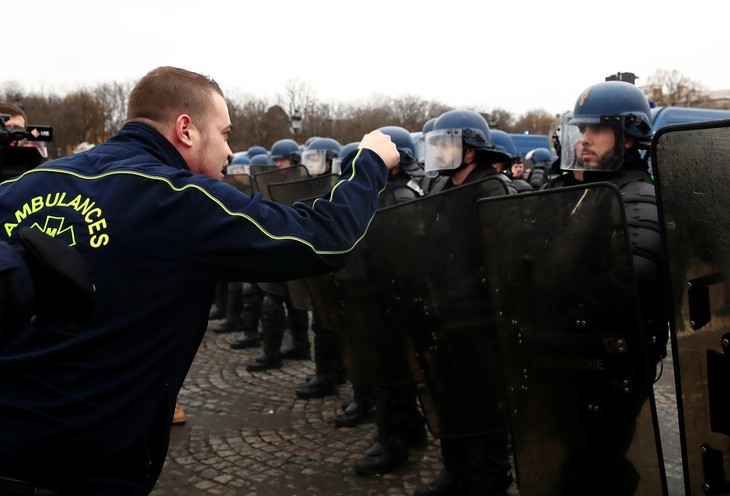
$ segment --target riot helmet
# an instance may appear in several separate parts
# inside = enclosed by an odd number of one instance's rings
[[[351,142],[341,147],[340,156],[335,158],[332,163],[332,173],[340,175],[342,171],[342,167],[341,165],[343,161],[347,156],[351,152],[355,150],[359,147],[359,142]]]
[[[404,128],[397,126],[385,126],[378,129],[383,133],[389,136],[399,152],[400,157],[398,165],[402,171],[410,176],[423,176],[423,171],[416,158],[416,148],[410,133]]]
[[[633,84],[621,81],[606,81],[593,85],[582,92],[575,104],[573,112],[564,115],[560,125],[561,169],[569,170],[614,171],[622,166],[624,154],[624,141],[626,137],[632,138],[639,147],[648,147],[652,137],[651,114],[648,100],[641,90]]]
[[[546,148],[537,148],[529,151],[525,156],[525,166],[532,168],[550,168],[552,164],[556,159],[557,157],[553,155],[551,151]]]
[[[239,164],[244,165],[248,165],[250,162],[250,160],[247,154],[248,153],[244,151],[240,151],[234,153],[230,162],[230,165]]]
[[[389,136],[399,152],[400,156],[399,165],[412,165],[416,160],[416,152],[411,135],[406,129],[398,126],[385,126],[378,129],[378,130]]]
[[[248,170],[248,166],[252,161],[246,156],[246,152],[235,152],[230,164],[226,168],[226,174],[230,175],[237,174],[245,174]]]
[[[425,134],[424,135],[433,129],[435,122],[439,118],[436,117],[429,119],[424,125],[422,129],[422,134]]]
[[[247,155],[250,159],[257,155],[264,154],[268,154],[268,150],[265,147],[257,145],[254,145],[249,148],[247,152]]]
[[[305,149],[302,156],[302,163],[308,169],[310,176],[316,176],[332,172],[332,163],[334,159],[341,156],[341,145],[335,139],[323,137],[312,140]]]
[[[495,162],[507,162],[509,158],[506,153],[497,150],[491,139],[489,127],[484,117],[476,112],[467,110],[452,110],[441,115],[436,121],[432,130],[426,133],[426,139],[425,170],[428,175],[434,175],[439,173],[448,174],[455,172],[463,166],[464,154],[467,148],[475,149],[480,157],[490,163]]]
[[[517,162],[519,158],[519,153],[510,135],[504,131],[491,129],[490,132],[490,136],[496,149],[507,155],[508,159],[504,163],[504,172],[509,172],[510,166]]]
[[[299,165],[301,162],[301,152],[299,144],[295,141],[291,139],[282,139],[277,141],[272,145],[270,154],[271,160],[272,158],[279,168],[279,162],[287,160],[291,166]]]
[[[250,158],[250,166],[270,166],[275,164],[267,152],[262,154],[258,154]]]

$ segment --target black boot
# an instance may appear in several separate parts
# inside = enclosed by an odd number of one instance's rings
[[[331,376],[316,376],[315,378],[295,390],[296,396],[300,399],[311,399],[334,395],[338,394],[338,388]]]
[[[227,301],[224,321],[220,324],[211,328],[212,332],[217,333],[227,333],[239,331],[242,325],[241,316],[243,305],[242,282],[232,282],[228,284]]]
[[[371,422],[375,419],[375,387],[368,385],[352,384],[353,396],[353,400],[347,404],[341,413],[335,417],[334,422],[335,427],[353,427],[364,423]]]
[[[366,456],[354,463],[354,468],[355,472],[361,475],[370,475],[388,473],[406,464],[409,457],[408,448],[401,438],[387,444],[377,441],[366,451]]]
[[[339,347],[333,332],[321,326],[317,313],[318,312],[314,312],[314,319],[312,325],[314,333],[315,363],[316,376],[314,378],[295,390],[296,396],[301,399],[305,399],[320,398],[326,396],[338,394],[338,387],[336,383],[336,369],[339,358]]]
[[[507,445],[508,441],[507,431],[499,431],[484,435],[468,436],[460,438],[441,438],[441,450],[445,468],[431,483],[428,487],[416,490],[414,496],[454,495],[477,496],[505,496],[507,490],[512,483],[511,470]]]
[[[377,441],[366,453],[366,457],[356,462],[354,468],[357,473],[364,475],[390,472],[408,462],[410,446],[423,446],[426,442],[425,420],[418,408],[415,387],[412,383],[403,385],[381,385],[376,388],[376,408]]]
[[[262,302],[261,311],[261,337],[263,344],[263,355],[256,358],[254,362],[250,363],[246,368],[249,372],[268,370],[282,367],[281,348],[285,318],[285,313],[283,303],[283,296],[265,292]]]
[[[260,346],[259,324],[261,315],[261,308],[263,297],[263,292],[256,283],[243,283],[243,307],[241,319],[242,323],[243,335],[230,344],[231,349],[239,349],[254,348]]]
[[[427,487],[417,488],[412,495],[417,496],[446,496],[469,495],[468,478],[463,474],[454,474],[444,469],[435,477]]]
[[[230,348],[235,349],[240,349],[255,348],[260,346],[260,338],[257,336],[247,336],[245,335],[235,340],[230,344]]]
[[[297,309],[292,307],[289,298],[284,301],[287,306],[289,324],[292,340],[292,346],[282,352],[282,358],[297,360],[307,360],[311,359],[311,355],[309,337],[309,315],[307,310]]]
[[[507,431],[503,430],[483,435],[467,438],[465,464],[470,486],[469,496],[483,495],[496,496],[506,496],[506,492],[512,482],[511,469],[508,445],[509,440]]]
[[[228,287],[228,282],[221,282],[216,284],[213,303],[210,310],[208,320],[215,320],[224,318],[225,314],[226,303]]]

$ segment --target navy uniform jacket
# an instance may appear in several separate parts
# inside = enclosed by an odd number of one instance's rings
[[[0,185],[0,241],[15,242],[20,227],[33,226],[70,243],[91,263],[96,286],[96,307],[90,323],[72,332],[49,326],[0,333],[0,474],[73,494],[146,494],[151,490],[161,470],[169,443],[169,431],[176,398],[205,332],[215,284],[227,280],[285,281],[339,269],[358,240],[363,236],[377,208],[379,193],[386,185],[386,167],[376,153],[362,148],[343,171],[340,182],[311,208],[303,204],[287,207],[243,194],[224,182],[192,174],[172,144],[150,126],[129,122],[113,139],[88,151],[49,162]]]

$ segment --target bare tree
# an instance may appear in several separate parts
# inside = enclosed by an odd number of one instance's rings
[[[102,139],[96,143],[100,143],[117,133],[123,125],[126,119],[126,112],[129,95],[132,89],[132,83],[129,82],[125,83],[106,83],[98,85],[93,91],[93,95],[101,105],[104,115],[104,126]]]
[[[508,132],[519,133],[529,132],[531,134],[542,134],[549,135],[554,126],[555,116],[542,109],[536,109],[523,114],[515,123],[514,127]]]
[[[491,128],[499,129],[508,132],[513,132],[514,124],[515,119],[511,113],[504,109],[496,108],[493,111],[484,116]]]
[[[304,110],[311,107],[316,104],[316,99],[314,90],[306,83],[299,80],[293,79],[286,82],[283,94],[276,95],[276,103],[284,109],[290,119],[297,111],[303,115]]]
[[[677,70],[660,70],[656,71],[647,78],[647,96],[658,106],[678,106],[687,107],[696,106],[702,102],[704,94],[706,90],[699,84],[682,74]]]
[[[392,99],[391,104],[393,124],[404,128],[410,131],[420,131],[425,123],[430,117],[430,110],[429,102],[415,95],[410,95]]]
[[[56,134],[55,142],[65,148],[66,153],[70,153],[78,144],[83,142],[98,143],[103,142],[109,137],[103,132],[106,126],[105,117],[105,109],[100,101],[88,90],[80,90],[66,96],[63,101],[62,121],[63,125]]]

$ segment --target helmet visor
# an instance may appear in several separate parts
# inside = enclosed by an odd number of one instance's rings
[[[423,165],[425,162],[425,134],[421,134],[417,137],[415,145],[416,147],[417,161]]]
[[[435,174],[441,171],[457,169],[462,164],[462,129],[441,129],[427,132],[425,142],[425,172],[429,174]]]
[[[604,116],[587,116],[573,117],[568,115],[563,118],[560,129],[561,163],[561,169],[566,170],[597,171],[615,171],[622,165],[624,156],[624,132],[622,119],[612,115]]]
[[[227,166],[226,170],[226,174],[229,175],[236,175],[243,174],[245,173],[245,169],[243,165],[241,164],[235,164]]]
[[[302,156],[302,163],[307,169],[311,176],[315,176],[323,174],[327,172],[326,168],[327,164],[326,154],[326,150],[305,150]]]
[[[340,175],[342,172],[342,167],[343,157],[335,157],[332,161],[332,167],[331,172],[334,174]]]

